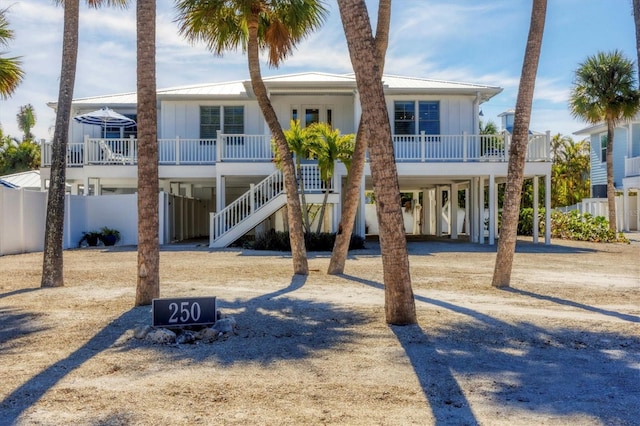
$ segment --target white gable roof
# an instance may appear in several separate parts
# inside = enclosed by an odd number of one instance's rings
[[[354,74],[336,74],[317,72],[307,72],[302,73],[263,77],[266,88],[273,94],[282,93],[317,93],[346,92],[356,90],[357,85]],[[383,82],[386,93],[449,94],[480,95],[482,101],[486,101],[502,91],[501,87],[476,84],[391,75],[383,75]],[[250,80],[214,83],[184,86],[162,89],[157,92],[159,99],[206,97],[245,99],[253,97]],[[137,103],[136,92],[75,99],[74,105],[90,106],[119,105],[126,105],[131,106]],[[56,102],[47,104],[55,109]]]
[[[39,170],[33,170],[1,176],[0,177],[3,181],[8,182],[20,188],[40,190],[41,184],[40,174]]]

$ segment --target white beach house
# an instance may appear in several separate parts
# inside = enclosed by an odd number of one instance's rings
[[[286,201],[279,184],[281,177],[273,160],[269,131],[251,89],[249,80],[171,88],[158,91],[158,140],[160,189],[167,195],[161,198],[161,218],[168,241],[208,235],[211,247],[224,247],[245,234],[284,227],[282,209]],[[407,233],[457,237],[464,233],[473,242],[493,244],[497,235],[497,184],[506,179],[510,136],[508,132],[497,135],[478,135],[480,105],[501,92],[502,88],[484,85],[385,75],[383,79],[392,132],[401,191],[411,195],[405,207],[410,218],[406,222]],[[137,185],[137,150],[136,129],[84,125],[71,120],[66,175],[72,193],[91,196],[135,193]],[[355,76],[312,72],[264,78],[266,87],[283,129],[289,128],[290,119],[299,119],[303,126],[323,121],[344,133],[355,133],[361,113]],[[549,195],[551,166],[549,133],[530,136],[524,176],[534,179],[536,189],[541,177]],[[128,93],[73,100],[72,116],[106,107],[136,119],[136,93]],[[339,224],[343,187],[346,182],[346,169],[339,163],[330,188],[330,209],[322,226],[325,231],[334,232]],[[368,165],[362,185],[362,200],[355,230],[356,234],[375,233],[375,216],[367,215],[365,192],[373,189]],[[304,164],[309,182],[304,183],[311,202],[319,202],[323,188],[317,177],[316,165]],[[51,144],[43,144],[42,188],[50,177]],[[545,240],[549,244],[549,229],[547,225]],[[550,207],[548,195],[543,204]]]

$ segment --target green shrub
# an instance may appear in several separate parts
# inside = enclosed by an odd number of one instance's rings
[[[619,235],[609,229],[608,221],[605,217],[588,214],[582,214],[576,210],[570,211],[566,213],[556,210],[551,212],[551,236],[557,238],[582,241],[601,242],[629,242],[622,233]],[[533,208],[523,208],[520,212],[518,227],[518,234],[531,236],[533,233]],[[545,223],[545,208],[540,208],[538,212],[538,219],[539,229],[544,233]]]
[[[250,242],[246,241],[243,247],[258,250],[291,251],[289,236],[289,232],[270,231],[270,232],[256,236],[255,240]],[[307,251],[332,251],[335,240],[335,233],[315,233],[305,234],[305,244]],[[364,238],[357,235],[352,235],[349,248],[351,250],[364,248]]]

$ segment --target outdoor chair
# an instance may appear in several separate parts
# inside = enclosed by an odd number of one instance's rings
[[[100,148],[102,149],[104,155],[102,160],[107,163],[119,163],[126,164],[127,158],[123,154],[114,152],[112,150],[103,140],[99,141]]]

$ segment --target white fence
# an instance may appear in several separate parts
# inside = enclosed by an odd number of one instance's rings
[[[607,218],[609,218],[608,207],[608,202],[606,198],[591,198],[587,199],[583,199],[580,203],[570,206],[557,208],[557,209],[566,213],[567,211],[577,210],[582,214],[588,213],[595,217],[600,216]],[[624,225],[624,204],[622,196],[616,196],[616,227],[618,231],[622,230]]]
[[[65,210],[63,244],[64,249],[77,248],[83,232],[98,231],[104,226],[119,230],[121,238],[117,245],[137,245],[137,194],[95,196],[67,195],[65,199]],[[47,192],[11,189],[0,187],[0,256],[5,255],[39,251],[43,251],[44,245]],[[208,205],[194,199],[172,195],[161,192],[159,202],[159,241],[161,245],[171,241],[196,237],[208,233]]]

